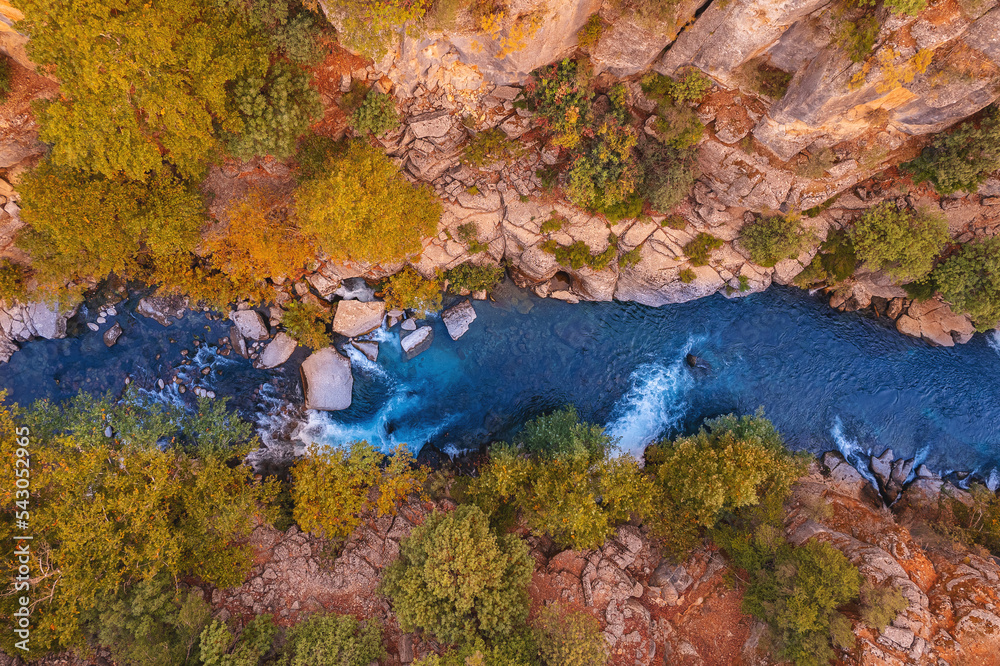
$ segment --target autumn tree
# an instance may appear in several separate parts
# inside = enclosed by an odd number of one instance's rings
[[[300,185],[295,195],[295,203],[302,230],[316,236],[323,250],[335,258],[371,262],[386,262],[399,260],[421,251],[421,238],[435,233],[442,207],[429,185],[413,185],[404,178],[395,164],[381,151],[362,141],[353,141],[343,151],[328,158],[323,171]]]

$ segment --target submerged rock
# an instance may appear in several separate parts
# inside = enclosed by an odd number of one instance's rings
[[[280,332],[275,337],[263,350],[254,366],[261,369],[268,369],[276,367],[286,362],[295,350],[298,343],[285,332]]]
[[[230,318],[238,329],[241,335],[245,338],[257,341],[269,339],[269,333],[268,328],[261,315],[255,310],[243,310],[230,313]]]
[[[116,323],[102,335],[105,345],[109,348],[116,344],[117,341],[123,332],[119,323]]]
[[[165,297],[155,296],[141,299],[136,308],[136,313],[155,320],[163,326],[169,326],[173,320],[182,318],[188,307],[188,298],[184,296],[169,296]]]
[[[463,336],[468,330],[470,325],[476,318],[476,313],[469,300],[466,300],[461,303],[453,307],[446,310],[442,314],[442,319],[448,331],[449,335],[453,340],[457,340]]]
[[[431,345],[433,341],[433,329],[429,326],[422,326],[400,340],[401,346],[408,360],[413,358],[428,349]]]
[[[352,338],[367,334],[381,325],[385,312],[385,305],[381,302],[363,302],[355,300],[338,302],[333,323],[333,332]]]
[[[350,361],[332,348],[328,347],[312,353],[302,364],[300,369],[306,408],[324,411],[339,411],[350,407],[352,400],[353,378]]]

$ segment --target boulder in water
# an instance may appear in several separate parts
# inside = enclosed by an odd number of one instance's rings
[[[234,352],[247,359],[249,355],[245,339],[238,327],[234,325],[230,327],[229,334],[229,340]]]
[[[232,312],[229,317],[234,323],[243,337],[255,341],[265,340],[269,338],[269,333],[268,328],[261,315],[255,310],[242,310]]]
[[[0,335],[0,363],[4,363],[8,362],[10,358],[19,348],[17,344],[5,336]]]
[[[407,318],[402,322],[401,326],[402,330],[411,331],[415,331],[417,328],[416,320],[412,318]]]
[[[471,323],[476,319],[476,313],[468,299],[461,303],[442,312],[442,319],[448,331],[449,335],[453,340],[457,340],[467,332]]]
[[[375,362],[377,361],[379,350],[379,346],[377,342],[371,341],[352,341],[352,345],[366,356],[370,361]]]
[[[350,361],[331,347],[327,347],[311,354],[302,364],[300,369],[306,408],[324,411],[337,411],[346,409],[351,406],[353,383]]]
[[[256,367],[262,369],[268,369],[276,367],[286,362],[295,350],[298,343],[286,333],[280,332],[275,337],[263,350],[255,364]]]
[[[122,329],[119,323],[116,322],[114,325],[103,334],[103,339],[106,346],[110,348],[114,345],[122,334]]]
[[[333,323],[333,332],[352,338],[366,334],[380,326],[385,314],[385,304],[377,301],[369,302],[364,302],[356,300],[349,301],[340,301],[337,305]]]
[[[882,485],[886,484],[889,480],[891,473],[891,467],[894,456],[892,449],[888,449],[879,456],[872,456],[870,462],[870,468],[878,480]]]
[[[165,297],[155,296],[141,299],[136,308],[136,313],[155,320],[163,326],[169,326],[173,320],[182,318],[188,307],[188,298],[184,296],[169,296]]]
[[[400,340],[401,346],[408,360],[413,358],[426,350],[431,346],[433,339],[433,329],[429,326],[422,326]]]

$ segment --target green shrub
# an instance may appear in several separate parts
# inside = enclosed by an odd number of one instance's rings
[[[629,268],[638,264],[641,259],[641,251],[639,247],[637,247],[622,254],[619,258],[618,262],[619,268]]]
[[[706,421],[701,429],[694,435],[652,445],[646,452],[646,459],[656,487],[654,503],[658,510],[649,520],[653,534],[677,549],[691,547],[698,527],[707,528],[713,527],[723,513],[758,505],[769,497],[780,503],[786,497],[793,482],[806,471],[803,459],[788,452],[781,435],[760,411],[755,417],[727,415]]]
[[[682,283],[688,284],[694,281],[697,277],[696,273],[690,268],[683,268],[679,273],[678,277]]]
[[[833,34],[833,43],[847,54],[854,63],[861,63],[871,52],[881,27],[875,15],[868,14],[853,20],[843,20],[839,22]]]
[[[713,81],[696,68],[689,68],[679,80],[653,72],[646,74],[640,82],[645,93],[653,99],[658,100],[668,100],[681,104],[699,102],[712,90]]]
[[[542,608],[534,624],[536,640],[543,665],[548,666],[604,666],[608,660],[608,648],[598,620],[586,611],[570,611],[557,603]]]
[[[418,2],[407,2],[403,0],[331,0],[325,4],[326,10],[332,15],[338,15],[343,18],[338,28],[338,41],[347,49],[378,61],[385,55],[392,46],[400,41],[403,26],[420,20],[424,15],[430,3]]]
[[[759,216],[753,222],[744,226],[741,231],[741,243],[749,252],[753,262],[764,267],[772,267],[781,260],[796,258],[813,240],[813,235],[803,228],[800,215],[792,213],[785,215]]]
[[[325,50],[320,41],[321,31],[313,14],[305,11],[301,11],[278,25],[269,33],[272,45],[275,50],[282,53],[290,60],[295,63],[305,65],[315,65],[323,59]]]
[[[287,642],[283,649],[284,664],[288,666],[365,666],[378,661],[386,655],[382,628],[377,619],[368,620],[362,625],[352,616],[346,615],[318,613],[295,625],[288,633]]]
[[[853,648],[854,640],[850,621],[839,609],[858,597],[862,580],[861,575],[842,553],[827,543],[808,541],[800,547],[785,542],[779,527],[766,523],[751,531],[719,530],[719,540],[735,565],[745,570],[749,579],[744,596],[743,611],[769,624],[778,657],[790,660],[798,666],[825,666],[836,657],[833,647]]]
[[[232,97],[242,123],[242,130],[228,139],[228,150],[239,159],[246,160],[259,155],[273,155],[281,160],[294,154],[298,137],[305,132],[311,123],[323,115],[318,92],[310,84],[310,76],[305,70],[279,61],[272,66],[266,76],[255,76],[239,80],[235,85]]]
[[[468,245],[470,253],[475,254],[487,251],[489,249],[489,245],[478,240],[478,227],[474,221],[460,225],[457,229],[457,233],[460,241]]]
[[[654,138],[669,147],[682,151],[692,148],[700,141],[704,133],[704,127],[695,111],[688,106],[666,101],[659,104],[657,108],[658,117],[653,126]]]
[[[691,191],[698,173],[695,153],[688,150],[678,150],[644,138],[639,144],[641,157],[640,161],[643,178],[640,190],[652,209],[658,211],[666,211],[681,203]]]
[[[13,304],[14,301],[24,301],[26,298],[26,290],[25,286],[27,275],[25,267],[5,258],[0,261],[0,301],[5,302],[8,306]]]
[[[806,161],[797,165],[794,170],[796,175],[805,178],[816,179],[825,177],[830,168],[836,163],[836,155],[830,148],[824,148],[808,155]]]
[[[177,253],[188,252],[196,246],[205,214],[202,198],[198,190],[162,170],[149,175],[146,181],[133,181],[121,176],[110,178],[56,166],[45,160],[34,170],[26,174],[20,187],[22,218],[27,224],[17,235],[17,244],[30,254],[35,275],[43,292],[57,294],[65,292],[67,283],[100,279],[112,273],[126,279],[148,278],[148,266]]]
[[[637,134],[632,126],[622,125],[614,118],[608,115],[597,129],[586,150],[580,152],[572,163],[568,176],[567,196],[571,202],[585,208],[607,208],[626,201],[639,185],[640,174],[633,150],[637,143]]]
[[[555,256],[556,260],[562,265],[578,270],[586,266],[598,271],[605,269],[616,255],[616,249],[612,244],[603,252],[595,255],[591,251],[589,245],[583,241],[576,241],[568,246],[560,246],[553,240],[549,240],[542,243],[540,247],[544,251]]]
[[[338,107],[350,118],[362,105],[371,89],[365,81],[352,78],[348,91],[344,92],[337,101]]]
[[[218,130],[239,134],[241,122],[227,94],[227,85],[238,80],[264,76],[268,66],[268,41],[265,35],[231,10],[219,10],[214,0],[178,0],[168,3],[124,3],[112,9],[104,0],[84,0],[73,7],[74,20],[66,20],[66,8],[62,0],[26,0],[17,5],[26,15],[21,28],[32,36],[27,48],[32,59],[60,81],[60,95],[42,106],[38,115],[41,139],[52,145],[51,160],[58,166],[98,172],[110,179],[143,180],[167,160],[183,178],[198,178],[221,148]]]
[[[345,151],[328,159],[325,172],[299,185],[295,193],[295,204],[302,229],[316,236],[323,250],[336,259],[350,258],[358,261],[377,262],[397,261],[422,250],[421,238],[435,234],[441,214],[441,204],[428,184],[413,186],[403,177],[398,168],[383,152],[361,141],[349,142]]]
[[[575,408],[569,407],[528,422],[514,444],[494,446],[489,459],[469,488],[470,497],[488,514],[493,515],[505,507],[513,507],[521,514],[533,533],[550,535],[561,548],[595,548],[600,546],[617,525],[627,520],[633,513],[643,515],[649,512],[650,485],[639,469],[637,462],[629,455],[618,456],[612,441],[600,426],[579,422]]]
[[[937,286],[932,274],[922,279],[902,285],[902,287],[906,293],[908,298],[917,301],[925,301],[931,299],[937,291]]]
[[[402,542],[399,559],[387,569],[380,587],[380,592],[391,598],[401,627],[407,632],[419,627],[447,643],[473,640],[477,636],[487,640],[500,639],[510,634],[526,618],[528,610],[528,588],[534,565],[526,547],[514,534],[495,535],[490,531],[487,518],[477,506],[460,506],[453,513],[433,513]]]
[[[530,107],[540,118],[546,127],[555,134],[554,143],[563,148],[574,148],[579,143],[582,130],[590,123],[590,101],[592,96],[588,81],[589,73],[583,65],[577,61],[567,59],[534,72],[523,93]]]
[[[904,170],[909,171],[917,183],[930,180],[939,194],[950,194],[957,191],[975,192],[991,173],[1000,168],[1000,111],[994,106],[985,112],[979,121],[966,121],[950,132],[937,134],[931,144],[915,159],[903,165]]]
[[[491,264],[477,265],[467,262],[446,271],[445,276],[449,283],[449,290],[456,293],[466,290],[470,292],[484,291],[491,291],[504,279],[505,271],[502,266]]]
[[[926,211],[915,212],[901,208],[890,202],[884,202],[866,210],[851,230],[850,235],[857,257],[874,269],[882,270],[896,280],[905,281],[918,280],[929,274],[934,265],[935,259],[950,239],[947,222],[943,216]]]
[[[213,620],[210,626],[205,628],[200,637],[200,658],[203,666],[258,666],[261,660],[270,650],[277,631],[271,615],[267,614],[256,617],[250,621],[237,638],[225,624],[217,620]]]
[[[609,205],[600,205],[595,207],[595,212],[603,215],[608,223],[614,224],[624,219],[633,219],[637,218],[641,215],[644,208],[644,200],[642,195],[638,192],[632,192],[625,200]]]
[[[153,579],[142,581],[117,596],[103,599],[81,617],[81,623],[99,644],[109,649],[115,661],[142,666],[194,666],[200,663],[197,659],[199,635],[211,619],[210,606],[196,595],[176,589],[166,576],[160,575]]]
[[[412,310],[417,314],[422,316],[441,310],[442,298],[441,283],[436,280],[426,280],[410,266],[388,278],[382,291],[382,296],[388,309]]]
[[[551,217],[540,225],[540,234],[547,234],[561,231],[566,224],[568,224],[568,219],[552,210]]]
[[[965,244],[931,273],[941,295],[956,311],[969,314],[979,331],[986,331],[996,326],[1000,320],[1000,236],[991,239]]]
[[[392,97],[372,88],[368,92],[359,106],[350,116],[350,125],[360,136],[365,136],[370,132],[376,136],[380,136],[399,127],[400,123],[399,116]]]
[[[292,468],[292,497],[294,504],[293,517],[302,530],[330,540],[340,539],[349,536],[360,523],[363,513],[374,510],[379,516],[395,515],[398,504],[410,494],[419,491],[428,473],[424,468],[413,469],[413,456],[405,446],[399,446],[391,458],[378,451],[367,442],[351,442],[345,447],[313,447],[307,456],[300,458]]]
[[[577,33],[578,46],[583,50],[588,51],[596,47],[604,30],[604,24],[598,13],[594,13],[588,19],[581,29]]]
[[[282,324],[289,336],[301,344],[315,351],[322,349],[330,345],[331,339],[327,327],[332,321],[332,313],[327,309],[305,301],[293,301],[284,306],[284,312],[282,316]]]
[[[501,128],[490,128],[473,135],[464,150],[463,161],[475,167],[487,166],[501,161],[509,165],[519,159],[526,153],[520,142],[510,139]]]
[[[883,586],[875,587],[866,581],[861,589],[861,617],[864,622],[881,634],[897,617],[900,613],[908,608],[909,602],[899,589],[891,584],[891,578]]]
[[[297,176],[300,181],[308,180],[322,174],[325,170],[328,161],[336,155],[342,153],[346,148],[345,144],[337,142],[329,137],[320,135],[313,132],[308,132],[299,138],[296,155],[294,159],[297,167]]]
[[[765,57],[760,57],[749,61],[741,68],[743,77],[750,89],[773,99],[781,99],[787,91],[793,77],[792,73],[786,72],[771,65]]]
[[[12,75],[12,69],[10,59],[5,55],[0,57],[0,100],[6,100],[11,91]]]
[[[894,14],[907,14],[912,16],[916,16],[926,8],[927,4],[927,0],[885,0],[884,5]]]
[[[670,228],[676,230],[684,230],[688,224],[686,220],[680,214],[673,214],[665,217],[661,222],[661,226]]]
[[[699,232],[695,238],[686,244],[683,248],[685,255],[689,258],[690,262],[693,266],[703,266],[708,265],[711,252],[722,247],[725,243],[721,240],[704,232]]]

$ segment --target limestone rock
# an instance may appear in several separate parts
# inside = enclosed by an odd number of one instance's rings
[[[268,369],[276,367],[286,362],[290,357],[297,347],[298,343],[290,336],[284,332],[279,332],[266,346],[255,363],[255,367],[263,369]]]
[[[444,137],[452,127],[452,118],[450,112],[443,110],[425,113],[417,116],[412,117],[409,121],[409,127],[416,138],[435,137]]]
[[[471,323],[476,319],[476,313],[469,300],[466,300],[461,303],[442,312],[442,319],[448,331],[449,335],[453,340],[457,340],[467,332]]]
[[[269,338],[269,333],[268,328],[262,316],[255,310],[241,310],[232,312],[229,317],[244,338],[256,341],[265,340]]]
[[[385,312],[385,304],[379,301],[367,302],[350,300],[338,302],[333,323],[333,331],[347,337],[356,337],[370,332],[381,325]]]
[[[302,364],[300,369],[306,408],[324,411],[339,411],[350,407],[352,399],[353,377],[349,360],[330,347],[312,353]]]
[[[116,344],[117,341],[123,332],[120,324],[116,322],[114,325],[103,334],[103,340],[105,344],[109,348]]]
[[[146,317],[152,318],[164,326],[169,326],[173,320],[182,318],[188,307],[188,298],[184,296],[155,296],[141,298],[136,308],[136,313]]]
[[[378,342],[370,341],[358,341],[356,340],[351,342],[353,346],[364,354],[366,358],[373,362],[376,362],[379,354],[379,346]]]
[[[418,328],[404,337],[401,338],[400,342],[402,349],[408,360],[413,358],[425,351],[431,346],[434,337],[432,327],[424,325]]]

